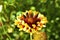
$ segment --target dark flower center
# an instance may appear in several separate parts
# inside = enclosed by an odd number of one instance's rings
[[[31,28],[33,28],[32,25],[33,24],[35,24],[37,27],[37,22],[38,22],[42,21],[38,18],[37,19],[38,14],[34,16],[31,15],[33,14],[28,15],[28,13],[26,17],[24,14],[21,18],[21,20],[25,20],[23,21],[28,24]]]

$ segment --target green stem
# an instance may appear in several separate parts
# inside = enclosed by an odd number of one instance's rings
[[[32,40],[32,34],[30,32],[30,40]]]
[[[0,35],[1,39],[0,37],[0,40],[2,40],[2,35]]]
[[[3,25],[3,29],[8,38],[11,40],[11,38],[6,31]]]
[[[6,34],[9,39],[12,40],[10,36],[7,34]]]

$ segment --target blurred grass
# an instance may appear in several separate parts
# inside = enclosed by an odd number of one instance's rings
[[[17,29],[14,25],[14,21],[16,17],[17,16],[23,11],[25,11],[31,9],[32,10],[36,10],[40,12],[45,15],[48,19],[47,27],[46,28],[42,28],[44,29],[41,31],[46,32],[48,40],[60,40],[60,0],[0,0],[0,5],[2,5],[2,11],[0,13],[0,40],[29,40],[29,34],[26,34],[28,33],[18,31],[18,27]]]

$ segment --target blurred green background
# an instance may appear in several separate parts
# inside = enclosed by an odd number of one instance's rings
[[[48,20],[48,22],[46,26],[48,27],[42,29],[42,32],[46,32],[47,36],[47,40],[60,40],[60,0],[0,0],[0,7],[2,5],[2,11],[1,8],[0,9],[1,10],[0,13],[0,40],[30,40],[29,36],[30,35],[26,33],[18,30],[19,29],[14,26],[14,20],[16,19],[16,15],[17,17],[22,11],[31,10],[29,9],[34,10],[36,10],[40,12],[46,16]]]

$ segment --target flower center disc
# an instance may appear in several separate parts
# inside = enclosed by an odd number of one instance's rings
[[[35,24],[37,27],[37,22],[40,22],[41,21],[40,18],[37,18],[38,14],[34,16],[32,16],[32,14],[27,15],[29,14],[25,15],[27,16],[23,15],[21,18],[22,21],[23,19],[25,23],[27,23],[32,29],[32,24]]]

